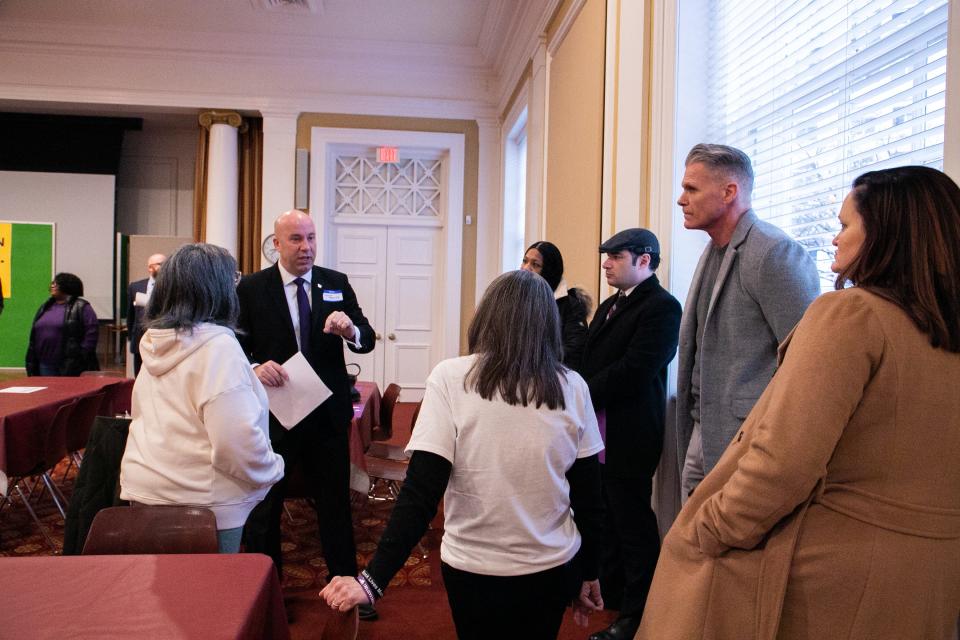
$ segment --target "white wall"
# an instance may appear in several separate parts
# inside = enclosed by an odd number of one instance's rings
[[[149,118],[145,119],[143,131],[125,131],[117,180],[117,231],[127,235],[193,236],[193,200],[197,141],[199,126],[195,116],[184,117],[182,123],[157,123]]]
[[[99,318],[112,318],[114,246],[114,197],[115,177],[111,175],[0,171],[0,220],[19,222],[55,222],[55,250],[54,272],[68,272],[76,274],[84,283],[85,297],[92,305]]]

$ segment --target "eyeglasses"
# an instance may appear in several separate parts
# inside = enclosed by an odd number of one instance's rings
[[[238,270],[234,272],[234,285],[238,285],[241,280],[243,275],[241,271]]]

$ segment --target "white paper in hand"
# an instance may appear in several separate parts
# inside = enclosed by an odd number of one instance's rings
[[[315,372],[301,352],[298,352],[282,365],[289,378],[281,387],[265,387],[271,411],[283,427],[290,430],[333,394]]]
[[[146,293],[142,292],[135,292],[134,306],[141,307],[146,307],[149,301],[149,297]]]

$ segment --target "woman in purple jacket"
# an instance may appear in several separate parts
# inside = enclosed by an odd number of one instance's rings
[[[41,305],[33,321],[26,357],[26,368],[28,376],[76,376],[85,370],[99,370],[96,352],[98,329],[97,316],[88,301],[83,298],[83,283],[75,274],[58,272],[50,286],[50,298]]]

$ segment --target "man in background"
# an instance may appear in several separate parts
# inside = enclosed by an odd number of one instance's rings
[[[659,462],[664,438],[667,368],[676,352],[681,312],[680,303],[661,286],[655,272],[660,262],[660,248],[656,236],[647,229],[636,228],[620,231],[598,247],[607,256],[602,264],[608,285],[619,290],[600,305],[589,326],[581,372],[587,382],[607,448],[601,454],[604,502],[606,510],[600,583],[605,606],[619,610],[619,617],[606,629],[590,636],[590,640],[613,640],[632,639],[639,626],[658,556],[660,545],[658,524],[651,506],[652,479]]]
[[[333,395],[288,431],[270,414],[270,437],[274,450],[284,458],[288,475],[299,465],[316,508],[322,551],[328,567],[328,576],[357,576],[357,565],[349,496],[349,428],[353,412],[343,346],[357,353],[368,353],[375,347],[375,332],[363,314],[346,274],[314,265],[317,240],[314,222],[306,213],[294,209],[278,216],[274,226],[274,245],[280,257],[277,264],[241,279],[237,289],[240,306],[238,339],[265,387],[283,386],[289,378],[282,365],[299,350]],[[280,525],[287,477],[272,487],[265,500],[249,515],[244,532],[247,551],[270,554],[282,578],[282,562]],[[361,619],[375,619],[377,614],[372,605],[359,606]]]
[[[146,303],[149,299],[155,282],[155,277],[167,256],[158,253],[150,256],[147,263],[148,278],[129,283],[128,292],[128,299],[127,322],[130,350],[133,355],[135,377],[139,372],[142,364],[139,348],[140,341],[144,332],[142,324]],[[138,299],[137,293],[141,294]]]
[[[749,157],[737,148],[713,144],[698,144],[689,151],[678,204],[683,208],[684,227],[706,231],[711,238],[700,259],[689,290],[680,331],[677,412],[678,454],[683,464],[681,472],[681,497],[684,502],[700,481],[713,468],[772,377],[777,365],[777,346],[795,326],[812,300],[819,294],[819,279],[814,263],[805,250],[778,227],[760,220],[751,208],[753,172]]]

